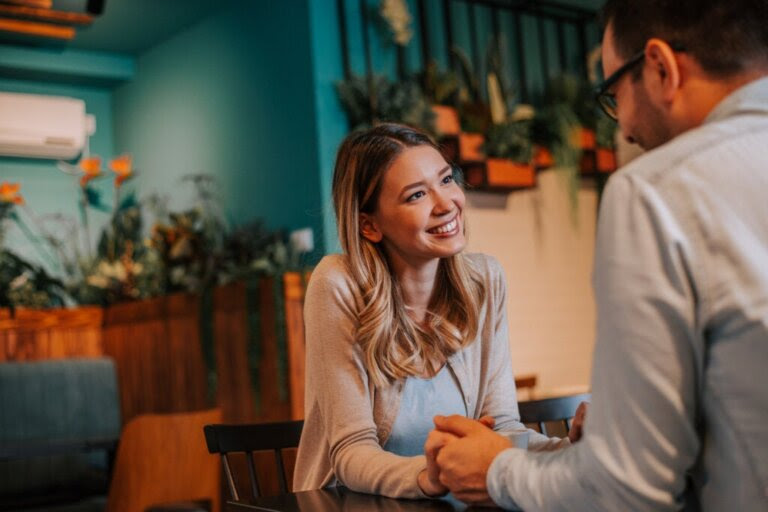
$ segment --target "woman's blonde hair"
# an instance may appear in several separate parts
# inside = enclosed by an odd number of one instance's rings
[[[429,145],[442,154],[440,148],[426,135],[412,128],[395,124],[381,124],[371,129],[350,134],[343,142],[338,152],[334,173],[332,191],[340,241],[348,260],[349,268],[362,299],[362,308],[359,314],[356,336],[364,354],[365,365],[376,386],[382,386],[411,375],[433,374],[449,356],[471,343],[477,334],[481,306],[486,292],[482,279],[469,260],[460,254],[440,260],[433,294],[428,309],[425,325],[419,325],[407,313],[399,283],[390,268],[382,246],[361,236],[360,213],[373,213],[377,205],[384,173],[406,148]]]

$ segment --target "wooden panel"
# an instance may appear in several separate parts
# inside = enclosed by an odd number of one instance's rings
[[[126,425],[121,437],[108,499],[107,512],[132,512],[145,510],[148,506],[166,503],[207,499],[212,502],[212,512],[220,511],[220,460],[218,456],[209,454],[206,449],[203,434],[203,425],[221,422],[221,410],[215,409],[201,412],[138,416]]]
[[[15,6],[0,4],[0,14],[8,15],[14,17],[36,19],[46,21],[83,25],[87,25],[93,22],[93,17],[89,14],[73,12],[52,10],[51,9],[23,6]]]
[[[213,316],[216,364],[217,372],[217,402],[221,408],[225,423],[232,423],[253,421],[256,415],[248,366],[248,327],[246,311],[246,285],[240,282],[216,288],[214,292],[213,305]]]
[[[17,309],[13,319],[7,310],[0,310],[0,361],[28,361],[77,357],[101,357],[103,353],[101,325],[103,316],[102,309],[98,307],[84,307],[76,309],[40,310]]]
[[[309,272],[303,275],[292,272],[284,274],[285,304],[285,309],[289,378],[289,388],[291,408],[291,419],[296,420],[304,418],[305,371],[305,333],[303,321],[303,309],[306,286],[310,276]]]
[[[38,36],[55,39],[72,40],[75,35],[75,29],[71,27],[37,22],[18,20],[14,19],[0,18],[0,31],[10,32],[33,36]]]
[[[206,407],[206,379],[199,339],[199,297],[190,295],[178,294],[170,296],[112,306],[105,310],[103,333],[105,354],[114,358],[117,366],[123,422],[127,422],[137,414],[198,410]]]
[[[279,382],[278,364],[277,328],[276,319],[277,312],[274,297],[274,286],[272,278],[262,280],[258,291],[260,320],[261,362],[259,368],[259,383],[261,399],[261,409],[256,417],[257,421],[277,421],[290,419],[290,404],[288,399],[281,399],[279,388],[287,384]],[[290,370],[285,373],[289,374]]]

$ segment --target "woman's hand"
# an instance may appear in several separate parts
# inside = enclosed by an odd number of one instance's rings
[[[420,488],[426,495],[435,497],[443,495],[447,493],[448,489],[439,482],[439,469],[436,462],[437,455],[442,448],[449,443],[457,439],[454,435],[434,430],[429,434],[425,443],[424,450],[428,467],[418,475],[418,483]]]
[[[586,418],[589,402],[581,402],[578,407],[572,420],[571,428],[568,433],[568,437],[571,443],[575,443],[580,440],[583,434],[583,425]]]

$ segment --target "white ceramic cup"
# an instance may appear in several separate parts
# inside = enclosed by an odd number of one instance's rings
[[[515,431],[498,431],[497,433],[508,439],[512,444],[515,447],[527,450],[528,447],[529,433],[528,431],[521,431],[517,430]]]

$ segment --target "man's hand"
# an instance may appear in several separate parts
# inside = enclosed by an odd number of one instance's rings
[[[424,450],[427,462],[427,468],[418,475],[418,483],[422,491],[429,496],[440,496],[446,494],[449,490],[439,481],[439,470],[436,460],[438,454],[441,449],[448,444],[458,439],[455,435],[437,430],[433,430],[428,436],[424,446]],[[478,421],[490,428],[494,426],[495,422],[494,418],[490,416],[484,416]]]
[[[568,437],[572,444],[580,440],[583,434],[583,427],[586,416],[588,410],[589,402],[581,402],[578,407],[572,420],[571,428],[568,433]]]
[[[439,482],[446,487],[459,499],[467,503],[487,505],[493,504],[487,492],[486,477],[490,464],[500,452],[512,446],[509,440],[495,433],[482,422],[455,415],[450,417],[436,416],[434,420],[439,432],[452,435],[459,438],[442,446],[437,455],[436,460],[439,471]]]

